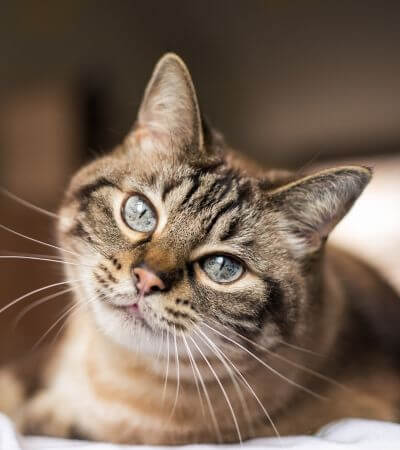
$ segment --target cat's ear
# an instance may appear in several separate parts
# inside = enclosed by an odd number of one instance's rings
[[[297,257],[303,257],[314,252],[320,248],[332,230],[350,209],[371,179],[372,171],[368,168],[357,166],[346,166],[325,170],[310,176],[305,177],[270,192],[270,199],[284,215],[280,223],[280,227],[285,236],[293,254]]]
[[[190,74],[184,62],[175,54],[169,53],[161,58],[156,66],[146,89],[139,111],[136,125],[130,136],[138,142],[142,151],[157,149],[162,152],[176,151],[180,152],[197,151],[203,149],[203,137],[201,117],[196,94]]]

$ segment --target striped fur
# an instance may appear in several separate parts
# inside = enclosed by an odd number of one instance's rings
[[[391,349],[385,353],[386,338],[378,325],[385,319],[394,329],[400,314],[397,296],[376,273],[352,258],[324,245],[329,233],[351,207],[371,178],[371,170],[355,166],[336,168],[303,177],[283,171],[263,170],[239,157],[202,121],[193,85],[186,67],[178,57],[169,54],[160,61],[147,88],[136,126],[119,147],[83,168],[73,179],[61,207],[58,231],[60,245],[70,252],[67,259],[81,265],[67,265],[66,276],[72,280],[81,279],[75,300],[80,312],[71,316],[62,344],[46,365],[46,371],[22,408],[7,399],[3,408],[17,417],[21,429],[26,432],[140,444],[175,444],[197,442],[230,442],[257,436],[309,432],[330,421],[347,415],[397,420],[398,385],[393,366],[393,347],[398,331],[391,333]],[[126,198],[135,192],[147,198],[157,214],[157,226],[152,233],[140,233],[128,227],[120,214]],[[137,294],[131,269],[144,264],[157,273],[166,288],[140,300],[145,321],[129,317],[125,308]],[[210,254],[229,254],[243,262],[245,273],[235,282],[220,285],[207,277],[198,261]],[[0,387],[14,383],[15,398],[23,397],[21,385],[10,381],[10,371],[0,374]],[[348,384],[354,389],[347,393],[338,383]],[[324,354],[320,359],[301,349]],[[329,407],[320,400],[321,395],[330,399]],[[383,375],[387,383],[383,388],[378,381]],[[377,303],[382,295],[388,301]],[[364,348],[368,339],[368,356]]]

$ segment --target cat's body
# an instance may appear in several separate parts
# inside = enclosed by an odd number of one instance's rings
[[[352,205],[371,177],[369,169],[351,166],[329,170],[304,178],[285,172],[255,170],[232,155],[218,135],[206,130],[202,124],[193,87],[185,65],[176,56],[166,56],[159,64],[148,87],[136,127],[121,147],[81,171],[73,180],[60,213],[59,238],[67,263],[67,275],[70,280],[80,279],[74,300],[81,306],[71,317],[63,340],[39,371],[37,362],[32,365],[41,376],[24,392],[29,376],[17,368],[4,370],[0,375],[0,391],[9,393],[0,397],[0,407],[15,418],[24,432],[128,443],[165,444],[200,442],[229,442],[259,436],[310,433],[332,420],[350,416],[390,420],[399,419],[400,385],[398,362],[400,303],[396,294],[374,270],[347,254],[324,245],[328,233]]]

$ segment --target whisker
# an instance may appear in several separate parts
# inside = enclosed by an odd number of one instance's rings
[[[60,218],[60,216],[43,208],[37,206],[21,198],[2,187],[0,187],[0,192],[4,195],[8,197],[18,203],[31,209],[53,218]]]
[[[279,439],[280,435],[275,424],[272,419],[270,415],[261,401],[252,387],[244,376],[241,372],[236,366],[226,355],[218,346],[214,343],[197,327],[198,331],[206,338],[215,349],[219,353],[220,353],[225,360],[229,362],[234,370],[244,383],[259,405],[271,426],[274,432]]]
[[[33,238],[21,233],[14,230],[2,224],[0,224],[0,228],[8,232],[36,243],[55,249],[64,252],[72,254],[72,255],[80,257],[80,255],[79,254],[69,250],[65,249],[62,248],[53,244],[50,244],[40,240]]]
[[[76,263],[68,261],[58,259],[48,258],[43,258],[26,256],[12,255],[0,255],[0,259],[4,259],[4,260],[8,259],[25,260],[35,260],[47,262],[53,262],[67,265],[82,266],[93,268],[95,266],[80,263]]]
[[[31,256],[43,258],[50,258],[54,259],[65,260],[61,256],[54,254],[41,254],[35,253],[19,252],[15,251],[1,250],[1,254],[7,255],[22,256]]]
[[[209,361],[193,338],[190,335],[189,338],[193,343],[200,354],[205,361],[216,380],[219,386],[228,405],[235,426],[239,441],[242,447],[243,443],[239,425],[235,413],[228,395],[222,383],[214,369]]]
[[[325,357],[324,355],[315,351],[302,347],[289,343],[282,339],[280,339],[275,341],[279,343],[296,350],[310,355],[322,358]],[[249,326],[254,325],[249,321],[237,320],[233,320],[223,315],[219,318],[222,319],[223,317],[225,323],[229,323],[231,325]],[[208,319],[216,324],[224,326],[225,328],[229,328],[221,322],[223,321],[218,321],[212,318]]]
[[[179,356],[177,343],[176,334],[176,327],[174,324],[174,336],[173,334],[175,351],[176,371],[176,380],[177,378],[176,386],[176,390],[175,397],[172,409],[169,418],[170,419],[173,415],[175,411],[177,405],[180,387],[180,369]]]
[[[321,357],[321,358],[325,356],[320,353],[316,352],[309,349],[304,348],[287,342],[283,340],[279,340],[280,343],[288,347],[301,352],[312,355],[313,356]]]
[[[79,305],[79,308],[77,308],[73,311],[70,314],[62,324],[55,335],[51,342],[51,346],[54,346],[56,343],[62,332],[65,328],[68,323],[68,319],[72,317],[72,315],[78,312],[79,312],[83,305]]]
[[[165,398],[167,385],[168,381],[169,370],[170,358],[170,338],[169,329],[167,329],[167,357],[166,370],[164,382],[162,399],[164,403]]]
[[[280,378],[284,380],[289,384],[296,387],[304,392],[305,392],[312,396],[321,400],[327,400],[327,398],[318,394],[311,390],[299,384],[293,380],[287,377],[266,363],[256,355],[245,347],[212,327],[208,323],[203,322],[203,324],[211,330],[218,334],[225,339],[234,344],[254,358],[257,361],[271,372]]]
[[[156,361],[159,361],[161,353],[161,351],[164,345],[164,329],[161,329],[161,342],[160,342],[158,350],[156,359],[158,360]]]
[[[189,347],[186,345],[186,352],[189,359],[196,387],[196,388],[200,402],[203,417],[205,417],[206,416],[205,411],[203,399],[201,393],[199,384],[196,372],[194,367],[193,360],[193,356],[191,352]],[[181,329],[181,335],[186,342],[183,331]]]
[[[12,301],[0,309],[0,314],[4,312],[24,299],[30,296],[43,291],[46,290],[59,286],[72,283],[75,282],[82,281],[80,280],[71,280],[69,281],[65,281],[52,284],[39,288],[33,291],[31,291],[23,295]]]
[[[78,301],[79,305],[76,309],[71,312],[70,313],[68,318],[70,319],[73,315],[77,314],[85,305],[89,305],[91,303],[96,300],[97,296],[95,296],[86,301]],[[52,345],[54,345],[63,330],[66,326],[68,322],[68,319],[64,321],[64,322],[59,329],[56,334],[52,341]]]
[[[197,330],[193,330],[196,335],[214,352],[217,357],[221,362],[227,371],[236,391],[244,413],[246,417],[247,422],[252,435],[254,435],[254,430],[252,426],[252,422],[250,417],[250,413],[242,391],[238,383],[236,374],[232,370],[225,360],[227,357],[224,358],[219,355],[223,353],[217,346],[216,344],[212,342],[210,338],[205,335],[198,326],[194,325]]]
[[[36,350],[37,348],[43,341],[60,322],[66,317],[70,314],[70,318],[73,313],[71,312],[76,313],[80,311],[80,309],[89,304],[97,298],[99,298],[95,295],[88,300],[86,301],[80,301],[75,304],[75,303],[63,313],[62,314],[52,325],[41,337],[34,345],[32,348],[32,351]],[[56,338],[58,337],[59,333],[57,333]],[[64,322],[63,327],[65,324]],[[62,326],[61,329],[62,331]]]
[[[265,352],[273,357],[283,361],[290,365],[299,369],[306,373],[308,373],[318,378],[331,384],[346,390],[350,389],[335,380],[316,371],[293,361],[292,361],[285,357],[259,344],[244,336],[235,330],[230,330],[226,325],[222,325],[227,329],[251,344],[255,347]]]
[[[63,295],[74,290],[74,287],[69,287],[71,288],[64,289],[56,293],[47,296],[29,305],[22,310],[17,316],[14,322],[14,327],[16,327],[22,318],[29,312],[35,308],[53,299]]]
[[[53,323],[51,327],[47,329],[47,330],[41,337],[34,345],[32,348],[32,351],[36,350],[37,348],[49,334],[68,314],[81,305],[77,304],[72,305],[72,307],[68,308],[66,312],[65,312]]]
[[[216,417],[215,412],[210,399],[208,391],[205,384],[204,380],[193,356],[192,352],[191,352],[186,338],[182,330],[181,332],[182,338],[187,349],[192,358],[195,370],[196,370],[202,389],[204,393],[210,414],[212,419],[213,425],[217,435],[218,442],[222,444],[222,437],[220,429]]]

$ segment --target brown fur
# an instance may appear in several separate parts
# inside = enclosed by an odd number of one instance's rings
[[[0,390],[13,389],[14,395],[0,398],[0,407],[14,417],[23,432],[127,443],[150,444],[179,444],[195,442],[232,442],[257,436],[310,433],[330,421],[348,416],[398,421],[399,386],[397,365],[400,309],[398,296],[376,271],[346,253],[325,245],[328,234],[352,206],[372,176],[369,169],[353,166],[330,169],[305,177],[283,171],[261,169],[230,150],[217,133],[203,125],[194,89],[187,69],[179,58],[169,54],[160,61],[147,88],[137,124],[121,146],[81,170],[72,181],[60,211],[59,239],[66,261],[78,263],[65,268],[69,280],[82,278],[76,288],[75,301],[80,311],[70,317],[66,333],[56,352],[49,356],[37,380],[28,388],[29,375],[17,376],[17,368],[0,371]],[[150,234],[135,231],[122,219],[124,198],[135,193],[146,196],[157,216],[157,226]],[[146,322],[128,316],[124,309],[138,295],[131,269],[139,265],[155,272],[169,287],[139,300]],[[209,254],[234,255],[246,268],[241,278],[221,285],[208,277],[201,262]]]

